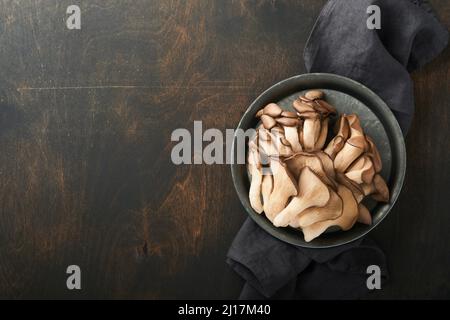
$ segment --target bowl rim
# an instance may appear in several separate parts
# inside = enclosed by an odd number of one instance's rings
[[[253,109],[269,94],[291,82],[295,82],[301,79],[309,80],[316,79],[325,80],[338,83],[344,86],[355,87],[359,87],[360,91],[376,104],[381,109],[383,116],[387,117],[391,128],[394,132],[393,139],[389,142],[399,151],[394,155],[397,157],[396,174],[395,184],[396,188],[391,194],[389,205],[383,214],[376,223],[374,223],[361,233],[350,239],[341,241],[335,244],[319,245],[313,243],[304,241],[300,243],[294,241],[284,232],[275,230],[284,230],[280,228],[275,229],[270,227],[260,219],[255,218],[258,214],[251,208],[244,205],[244,199],[249,196],[238,191],[238,166],[241,166],[234,161],[231,165],[231,169],[233,184],[240,201],[250,217],[264,230],[274,237],[280,240],[299,247],[324,249],[341,246],[358,240],[365,236],[379,225],[386,217],[394,206],[399,196],[404,183],[406,172],[406,148],[403,133],[393,113],[386,103],[375,93],[370,89],[364,85],[354,80],[344,76],[328,73],[304,73],[284,79],[274,84],[264,91],[256,98],[251,103],[242,116],[236,129],[242,128],[243,122],[250,113],[256,113]],[[235,151],[237,136],[236,137],[237,130],[235,130],[231,151],[233,157]],[[363,104],[373,111],[366,103]]]

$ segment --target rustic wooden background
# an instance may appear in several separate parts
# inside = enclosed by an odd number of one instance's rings
[[[228,247],[246,216],[234,191],[228,166],[174,166],[170,160],[170,134],[176,128],[193,128],[193,120],[203,120],[205,128],[234,128],[246,107],[263,90],[279,80],[304,72],[302,53],[308,34],[325,0],[267,0],[263,1],[181,0],[110,0],[76,1],[82,9],[82,31],[68,31],[65,25],[66,8],[75,1],[59,0],[1,0],[0,5],[0,298],[237,298],[243,282],[224,263]],[[407,141],[408,171],[403,193],[392,213],[372,235],[381,245],[389,257],[391,280],[374,298],[450,298],[450,211],[448,207],[450,197],[450,113],[449,106],[450,48],[437,59],[414,76],[417,110],[413,127]],[[67,291],[65,268],[75,263],[82,268],[82,291]],[[445,25],[450,28],[450,6],[447,0],[431,0]]]

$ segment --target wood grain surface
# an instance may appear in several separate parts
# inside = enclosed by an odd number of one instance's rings
[[[234,128],[249,103],[263,90],[279,80],[305,72],[302,54],[309,32],[325,0],[262,0],[258,1],[186,0],[107,0],[77,1],[82,11],[82,30],[68,30],[65,25],[66,9],[74,1],[60,0],[1,0],[0,10],[0,298],[237,298],[243,282],[225,265],[225,255],[233,238],[246,216],[234,191],[229,167],[225,165],[174,166],[170,159],[170,133],[177,128],[193,129],[193,120],[202,120],[204,128]],[[376,298],[450,298],[450,190],[450,113],[449,106],[450,48],[439,58],[413,75],[416,95],[416,117],[407,141],[408,167],[404,190],[394,210],[372,234],[388,255],[391,277],[389,284],[371,297]],[[80,265],[82,272],[82,291],[69,291],[66,287],[66,267],[72,264]],[[446,0],[432,0],[445,26],[450,27],[450,6]]]

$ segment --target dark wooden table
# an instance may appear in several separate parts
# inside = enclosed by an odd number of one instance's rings
[[[171,162],[171,132],[177,128],[193,129],[193,120],[202,120],[204,128],[234,128],[246,107],[263,90],[279,80],[305,72],[302,53],[308,34],[325,0],[230,1],[196,0],[77,1],[81,8],[82,30],[68,30],[65,25],[66,9],[73,1],[50,0],[14,1],[2,0],[0,7],[0,298],[236,298],[243,283],[224,262],[227,249],[246,216],[233,189],[229,167],[225,165],[174,166]],[[450,110],[449,106],[450,48],[437,59],[414,76],[416,99],[416,117],[407,142],[408,168],[404,190],[393,212],[372,235],[388,254],[391,277],[389,284],[371,297],[378,298],[450,298],[450,142]],[[82,291],[69,291],[66,287],[66,267],[72,264],[80,265],[82,272]],[[450,28],[450,6],[447,0],[432,0],[445,25]]]

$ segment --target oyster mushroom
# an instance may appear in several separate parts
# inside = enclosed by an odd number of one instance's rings
[[[330,141],[328,145],[325,149],[324,152],[327,154],[334,160],[334,159],[339,151],[342,149],[345,143],[345,138],[339,135],[337,136],[336,136]]]
[[[328,220],[332,220],[336,219],[342,215],[343,205],[342,199],[340,197],[336,192],[330,190],[330,198],[327,204],[323,207],[315,207],[309,208],[300,213],[297,219],[297,223],[299,227],[306,227],[313,224],[317,222]]]
[[[285,227],[300,213],[304,210],[311,207],[320,207],[326,205],[330,197],[330,193],[328,187],[307,167],[305,167],[300,175],[298,183],[298,195],[294,196],[287,206],[275,217],[273,224],[277,227]]]
[[[305,118],[303,125],[303,144],[306,151],[313,151],[315,148],[315,144],[320,134],[321,127],[321,123],[320,118],[318,114],[314,114],[314,116]]]
[[[329,118],[326,118],[322,120],[320,133],[314,147],[315,150],[321,150],[325,144],[328,132],[328,128]]]
[[[291,111],[284,111],[281,113],[281,117],[292,118],[298,119],[296,118],[298,117],[296,113]]]
[[[313,100],[322,99],[324,97],[324,93],[322,91],[318,90],[311,90],[307,92],[306,91],[305,97],[306,99]]]
[[[290,143],[286,138],[284,134],[273,130],[269,134],[271,138],[271,142],[274,147],[275,147],[276,151],[276,156],[280,156],[285,157],[291,156],[293,153],[293,151]]]
[[[290,156],[294,153],[290,143],[285,137],[283,128],[275,127],[269,131],[265,129],[260,129],[259,135],[264,138],[259,140],[259,146],[262,152],[269,157],[286,157]],[[262,163],[267,164],[267,161]]]
[[[289,172],[286,167],[285,163],[278,159],[274,159],[270,161],[270,166],[273,176],[273,187],[267,203],[264,203],[264,211],[269,220],[273,221],[276,215],[280,213],[285,207],[289,199],[293,196],[297,196],[297,185],[294,179]]]
[[[342,198],[343,206],[342,215],[336,219],[328,220],[317,222],[306,227],[302,228],[304,234],[304,238],[306,242],[310,242],[317,237],[327,230],[330,226],[338,226],[344,231],[349,230],[355,223],[358,217],[359,213],[359,209],[358,204],[351,191],[343,185],[339,185],[338,190],[338,195]]]
[[[336,136],[331,140],[327,146],[324,151],[326,153],[334,160],[337,154],[344,146],[345,142],[348,138],[350,134],[350,128],[347,119],[345,115],[341,115],[336,124],[335,130]]]
[[[384,202],[388,202],[389,200],[389,190],[383,178],[378,174],[376,174],[370,184],[362,184],[361,186],[365,196],[370,195],[371,195],[371,197],[377,201]]]
[[[345,143],[343,148],[339,151],[334,160],[334,165],[336,170],[340,172],[345,172],[347,168],[351,165],[353,161],[357,159],[364,151],[366,144],[364,136],[356,136],[348,139]]]
[[[303,101],[299,99],[298,99],[293,102],[293,107],[299,114],[310,113],[316,113],[315,110],[312,105]]]
[[[364,199],[365,195],[365,194],[361,186],[352,180],[348,178],[345,174],[341,173],[337,172],[339,173],[336,173],[336,181],[344,186],[350,190],[353,194],[358,203],[359,203]]]
[[[281,124],[282,126],[295,127],[299,124],[299,120],[295,118],[284,117],[280,117],[280,118],[275,119],[277,123]]]
[[[366,136],[366,140],[368,144],[368,150],[367,154],[371,159],[372,160],[375,172],[378,173],[380,172],[382,168],[382,164],[381,157],[377,148],[373,141],[370,137]]]
[[[263,207],[266,206],[270,199],[270,194],[272,193],[273,187],[273,177],[271,174],[267,174],[263,176],[262,180],[261,191],[263,202]]]
[[[364,155],[355,160],[354,162],[348,169],[345,174],[348,178],[354,181],[359,184],[366,183],[370,183],[375,175],[375,169],[372,161],[369,156]]]
[[[261,201],[261,190],[262,176],[261,161],[260,161],[258,149],[256,145],[252,140],[249,144],[248,163],[248,170],[251,177],[251,182],[250,186],[249,195],[250,203],[253,209],[258,213],[262,213],[263,209],[263,205]]]
[[[273,128],[277,123],[276,123],[275,119],[268,115],[264,114],[261,116],[261,120],[262,122],[264,127],[269,130]]]
[[[337,171],[341,172],[345,172],[352,163],[354,161],[370,147],[367,141],[362,128],[360,124],[359,118],[354,114],[341,116],[339,127],[339,131],[338,135],[342,132],[344,138],[347,130],[347,126],[345,124],[345,119],[348,124],[349,133],[349,137],[340,151],[336,155],[334,159],[334,164]]]
[[[329,155],[322,151],[319,151],[314,154],[321,160],[323,167],[323,168],[326,174],[330,179],[334,179],[335,177],[335,173],[333,161]]]
[[[327,102],[324,100],[320,99],[315,101],[316,107],[317,105],[316,110],[327,116],[331,114],[336,114],[336,109]]]
[[[369,225],[373,224],[372,223],[372,217],[369,211],[366,206],[361,203],[358,205],[359,211],[359,213],[357,221],[364,224]]]
[[[311,170],[325,183],[329,186],[336,188],[336,185],[333,179],[327,173],[320,158],[315,154],[300,152],[293,155],[285,159],[287,165],[290,171],[293,175],[295,179],[299,179],[301,173],[303,169],[307,167]]]
[[[285,138],[289,141],[292,148],[293,152],[298,153],[296,152],[300,152],[303,150],[302,146],[300,142],[299,135],[297,127],[289,127],[285,126],[284,129],[285,134]]]
[[[267,115],[273,118],[279,117],[283,111],[281,107],[274,103],[270,103],[265,107],[263,109],[263,114],[266,115]]]

